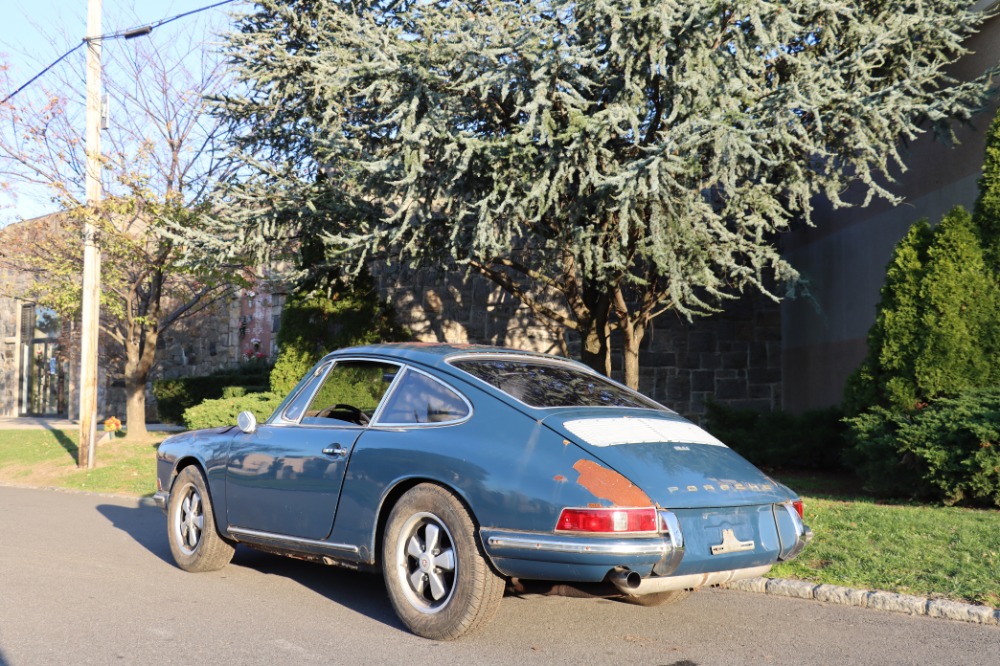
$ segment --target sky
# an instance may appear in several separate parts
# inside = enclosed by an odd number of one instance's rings
[[[4,11],[0,26],[0,62],[6,62],[12,90],[0,90],[0,100],[80,42],[85,35],[88,0],[0,0]],[[151,23],[214,4],[220,0],[102,0],[102,33]],[[27,219],[54,211],[46,192],[41,190],[28,191],[22,186],[15,201],[0,192],[0,227],[17,219]],[[195,20],[212,15],[213,20],[224,20],[226,12],[238,8],[239,2],[212,9],[197,15],[180,19],[152,32],[146,39],[169,38],[166,28],[181,29],[185,26],[204,27],[205,21]],[[55,67],[78,69],[80,78],[84,77],[85,52],[82,48]],[[103,49],[116,48],[116,41],[105,41]]]

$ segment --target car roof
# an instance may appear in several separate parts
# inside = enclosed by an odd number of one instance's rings
[[[444,367],[448,358],[482,355],[486,356],[509,355],[579,365],[574,361],[553,355],[536,352],[484,345],[406,342],[402,343],[387,343],[345,348],[337,350],[328,355],[331,358],[355,355],[371,355],[411,361],[434,367]]]

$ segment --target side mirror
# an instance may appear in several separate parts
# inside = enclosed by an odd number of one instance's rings
[[[257,428],[257,420],[253,413],[249,411],[242,411],[237,418],[237,425],[241,431],[247,434],[251,434],[255,432]]]

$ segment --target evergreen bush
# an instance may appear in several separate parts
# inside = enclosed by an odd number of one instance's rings
[[[896,412],[879,408],[849,419],[854,445],[849,457],[863,476],[867,490],[885,495],[942,500],[945,504],[1000,505],[1000,387],[967,390],[955,397],[941,398],[918,410],[907,412]]]
[[[286,304],[277,338],[279,354],[270,378],[271,392],[284,394],[291,390],[323,355],[338,348],[381,342],[408,340],[410,333],[397,323],[391,309],[377,301],[370,278],[362,274],[349,285],[336,281],[329,290],[320,288],[292,295]]]
[[[979,194],[974,209],[974,219],[982,241],[984,253],[987,263],[994,272],[1000,271],[1000,114],[996,115],[986,136],[985,158],[979,185]]]
[[[897,246],[889,265],[875,322],[868,336],[868,354],[862,365],[851,377],[845,391],[844,410],[853,417],[876,406],[904,413],[932,399],[1000,382],[1000,292],[992,272],[987,267],[978,235],[970,213],[957,206],[932,231],[924,219],[915,224]]]

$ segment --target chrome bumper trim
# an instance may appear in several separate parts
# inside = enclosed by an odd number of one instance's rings
[[[153,499],[157,507],[166,512],[167,508],[167,504],[169,500],[169,492],[161,490],[153,494]]]
[[[517,535],[513,534],[503,535],[494,534],[487,537],[487,544],[492,548],[500,550],[508,550],[515,549],[562,553],[605,555],[641,556],[648,555],[665,555],[669,550],[669,545],[661,539],[648,539],[638,542],[618,540],[603,541],[594,539],[581,540],[562,537],[552,537],[544,535]]]

